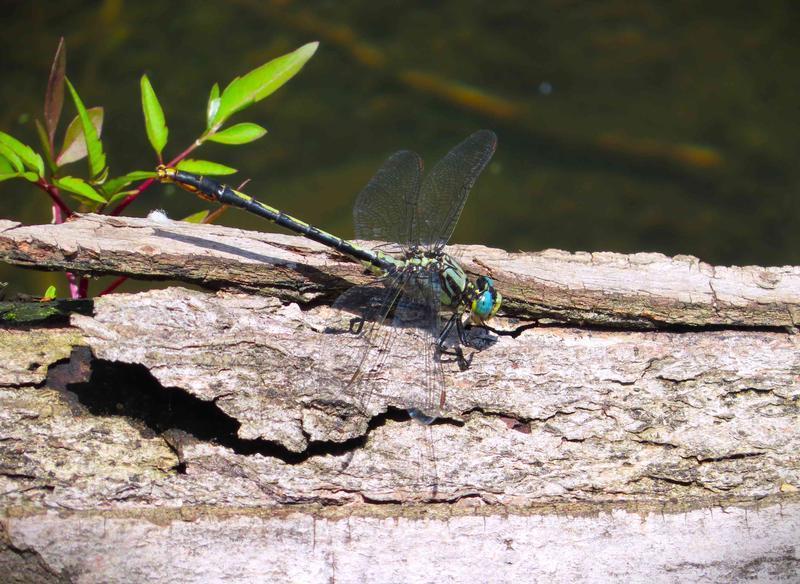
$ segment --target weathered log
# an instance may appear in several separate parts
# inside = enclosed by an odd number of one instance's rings
[[[332,310],[321,300],[326,285],[363,279],[360,268],[300,239],[220,228],[89,217],[61,226],[5,227],[0,237],[1,254],[17,263],[88,272],[182,279],[228,289],[212,294],[178,288],[96,298],[93,315],[73,315],[70,327],[0,329],[0,499],[4,513],[4,571],[52,581],[370,581],[655,580],[792,581],[800,566],[800,411],[800,342],[791,329],[800,308],[799,268],[711,268],[689,259],[608,254],[508,254],[484,248],[465,248],[466,261],[495,276],[510,304],[483,350],[476,351],[467,370],[445,363],[447,398],[441,420],[427,427],[412,421],[403,411],[420,363],[402,350],[419,331],[402,329],[370,398],[334,393],[323,375],[343,375],[323,327]],[[616,329],[535,323],[543,315],[607,325],[611,314]],[[644,323],[669,325],[667,330],[635,331]]]
[[[536,253],[512,253],[480,246],[455,246],[454,251],[470,270],[492,276],[505,294],[505,314],[525,319],[548,318],[571,324],[645,328],[690,326],[793,327],[800,321],[800,267],[714,267],[690,256],[667,257],[661,254],[571,253],[553,250]],[[98,275],[118,274],[141,278],[178,280],[210,287],[261,293],[300,303],[331,297],[351,284],[365,281],[360,265],[315,243],[293,236],[247,232],[228,228],[167,221],[163,223],[140,219],[86,215],[62,225],[23,226],[14,222],[0,220],[0,260],[22,266]]]

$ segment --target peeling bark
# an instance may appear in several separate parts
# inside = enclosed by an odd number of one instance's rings
[[[98,298],[92,315],[73,314],[69,327],[0,328],[0,490],[4,515],[1,565],[27,576],[17,581],[399,581],[654,580],[793,581],[800,567],[800,411],[800,342],[790,329],[800,308],[800,268],[712,268],[695,260],[648,254],[512,254],[478,247],[464,248],[467,262],[498,279],[509,306],[465,371],[446,363],[447,398],[441,419],[426,427],[406,415],[408,388],[419,375],[418,360],[403,351],[418,331],[402,329],[369,398],[333,392],[326,377],[346,374],[324,328],[332,310],[322,300],[327,289],[363,278],[357,266],[297,238],[223,229],[87,216],[65,225],[24,228],[6,223],[0,236],[0,254],[17,263],[91,272],[182,279],[228,290],[212,294],[179,288]],[[544,316],[557,318],[562,324],[534,322]]]

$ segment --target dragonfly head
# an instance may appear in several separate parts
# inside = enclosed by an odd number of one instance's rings
[[[496,314],[499,309],[502,302],[502,295],[496,290],[492,279],[485,276],[480,276],[476,281],[476,294],[472,302],[471,309],[471,317],[476,324],[481,324],[490,319]]]

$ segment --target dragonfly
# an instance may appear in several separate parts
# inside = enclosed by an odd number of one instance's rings
[[[402,330],[416,329],[416,336],[403,335],[403,344],[415,337],[411,358],[419,358],[424,364],[419,382],[414,384],[402,406],[414,420],[430,425],[443,412],[446,396],[443,363],[455,360],[463,371],[471,364],[461,347],[476,347],[465,330],[473,324],[483,328],[499,309],[503,300],[490,277],[482,275],[472,280],[456,258],[445,251],[473,185],[490,160],[498,144],[494,132],[480,129],[452,149],[423,177],[423,161],[417,153],[402,149],[389,157],[358,195],[353,210],[356,240],[383,243],[371,248],[336,236],[300,220],[213,179],[162,165],[157,168],[158,181],[174,184],[207,200],[245,210],[298,234],[336,250],[362,263],[374,279],[370,283],[350,288],[332,305],[338,320],[324,332],[342,335],[328,343],[330,351],[338,351],[336,362],[346,361],[340,389],[357,398],[365,408],[372,396],[374,381]]]

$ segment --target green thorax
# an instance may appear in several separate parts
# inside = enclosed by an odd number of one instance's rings
[[[442,305],[456,310],[467,305],[471,300],[472,293],[474,286],[469,280],[464,270],[457,261],[447,254],[427,254],[422,250],[417,249],[409,252],[405,258],[401,259],[380,251],[375,251],[378,258],[392,264],[397,271],[412,271],[420,274],[420,279],[424,278],[428,279],[432,273],[437,275],[432,279],[439,295],[439,300]]]

